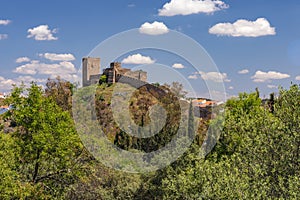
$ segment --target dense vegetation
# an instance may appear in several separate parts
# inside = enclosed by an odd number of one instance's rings
[[[277,97],[272,96],[266,103],[261,102],[258,92],[249,94],[244,93],[226,102],[225,115],[208,122],[202,122],[198,128],[198,139],[190,147],[188,151],[168,167],[146,174],[132,174],[114,170],[106,167],[92,157],[85,148],[77,135],[71,112],[71,100],[74,88],[72,84],[59,79],[48,81],[45,92],[34,83],[29,88],[15,87],[5,104],[13,104],[14,109],[1,116],[0,137],[0,199],[300,199],[300,158],[299,154],[300,142],[300,89],[299,85],[293,85],[288,89],[281,88]],[[177,113],[179,104],[172,104],[178,94],[165,86],[161,88],[169,93],[160,101],[165,102],[166,109],[170,114],[167,119],[167,124],[157,137],[145,141],[131,138],[120,130],[113,122],[108,106],[111,102],[108,97],[114,86],[103,85],[98,87],[96,95],[96,103],[99,123],[103,125],[109,140],[121,148],[131,150],[146,151],[161,147],[172,135],[172,131],[177,130]],[[131,117],[135,123],[142,125],[150,123],[148,107],[156,103],[155,92],[142,87],[130,100]],[[219,140],[211,152],[204,158],[200,157],[202,141],[205,135],[206,124],[221,120],[225,117]],[[188,103],[184,105],[190,117],[191,107]],[[189,117],[187,123],[193,123],[196,119]],[[20,94],[27,93],[26,99]],[[186,130],[187,133],[194,130]]]

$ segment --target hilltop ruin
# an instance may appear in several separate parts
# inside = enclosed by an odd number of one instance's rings
[[[108,83],[114,83],[118,82],[127,83],[131,85],[143,85],[147,84],[147,72],[143,71],[144,70],[132,71],[131,69],[123,68],[122,67],[120,62],[113,62],[111,63],[109,68],[104,69],[102,74],[100,74],[100,58],[96,58],[86,57],[82,59],[82,77],[83,87],[89,86],[94,84],[98,84],[100,79],[102,75],[105,75],[107,84]]]

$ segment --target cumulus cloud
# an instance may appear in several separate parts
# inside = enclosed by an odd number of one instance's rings
[[[270,35],[275,35],[276,33],[275,28],[270,26],[270,24],[267,19],[263,18],[259,18],[255,21],[250,21],[243,19],[238,20],[232,24],[230,23],[220,23],[215,25],[209,29],[209,33],[211,34],[215,34],[221,36],[245,37],[256,37]]]
[[[6,84],[14,84],[15,82],[11,79],[7,79],[1,76],[0,77],[0,83],[1,85]]]
[[[273,89],[277,88],[277,86],[275,85],[267,85],[268,88]]]
[[[300,76],[297,76],[295,79],[295,80],[300,81]]]
[[[7,25],[11,23],[11,20],[0,20],[0,25]]]
[[[199,72],[199,75],[200,73],[202,79],[204,80],[208,80],[216,82],[229,82],[232,80],[229,80],[226,73],[214,72]]]
[[[24,84],[25,86],[29,86],[31,82],[35,82],[39,84],[47,83],[46,82],[47,80],[45,79],[37,78],[30,76],[18,76],[18,77],[11,79],[7,79],[3,77],[0,77],[0,91],[7,92],[8,92],[12,89],[12,85],[19,85]]]
[[[153,21],[155,22],[152,23],[146,22],[140,26],[142,27],[139,28],[139,32],[143,34],[154,35],[160,35],[168,33],[169,31],[168,27],[162,22]]]
[[[17,83],[15,84],[19,84],[23,82],[24,84],[28,84],[32,82],[41,83],[46,83],[47,81],[47,79],[37,78],[36,78],[32,76],[20,76],[15,79],[13,80]]]
[[[26,57],[21,57],[17,58],[15,62],[18,63],[29,62],[30,60],[30,58]]]
[[[69,81],[73,83],[79,83],[81,79],[81,77],[80,77],[76,74],[60,74],[59,77],[64,80]],[[49,78],[55,79],[58,75],[53,75]]]
[[[6,20],[0,19],[0,25],[8,25],[8,24],[12,22],[10,20]],[[6,34],[0,34],[0,40],[3,40],[8,38],[8,35]]]
[[[237,72],[240,74],[248,74],[249,72],[249,70],[248,69],[244,69]]]
[[[0,40],[3,40],[8,38],[8,35],[6,34],[0,34]]]
[[[174,63],[172,66],[172,67],[178,69],[182,69],[186,67],[182,64],[180,63],[179,63]]]
[[[44,77],[56,78],[58,76],[65,80],[73,82],[79,82],[81,78],[77,75],[78,71],[72,63],[68,61],[63,61],[56,63],[44,63],[40,61],[36,60],[31,60],[26,57],[21,57],[17,59],[16,58],[16,62],[21,63],[25,61],[29,63],[25,63],[16,68],[13,73],[23,74],[13,79],[7,79],[0,76],[0,91],[7,92],[12,89],[12,84],[21,85],[19,84],[24,83],[27,87],[31,82],[35,82],[39,85],[44,86],[47,80]]]
[[[194,75],[190,75],[189,74],[188,79],[193,79],[194,80],[198,79],[198,77],[195,73]]]
[[[182,15],[186,15],[202,13],[210,14],[220,10],[228,8],[229,6],[224,3],[223,1],[219,0],[171,0],[171,1],[163,5],[162,9],[159,9],[158,12],[159,16],[169,16]]]
[[[278,72],[272,71],[265,72],[261,71],[256,71],[255,75],[250,78],[253,79],[254,82],[268,82],[272,80],[276,80],[288,78],[290,77],[290,75]]]
[[[7,91],[11,90],[13,84],[17,84],[16,83],[15,81],[11,79],[7,79],[3,77],[0,76],[0,91],[3,92],[9,92]]]
[[[227,89],[232,90],[235,88],[233,86],[228,86],[230,87]]]
[[[41,25],[27,30],[28,34],[27,38],[34,38],[34,39],[39,41],[48,40],[57,40],[58,38],[52,35],[58,31],[56,29],[50,30],[48,25]]]
[[[13,72],[16,73],[31,75],[33,75],[37,74],[37,69],[40,63],[39,62],[39,61],[34,60],[29,63],[22,65],[16,68]]]
[[[71,53],[66,54],[62,54],[50,53],[46,53],[44,54],[40,54],[38,55],[52,61],[71,61],[75,60],[75,59],[74,55],[70,54]]]
[[[21,57],[16,59],[16,63],[22,63],[12,72],[23,75],[16,78],[12,80],[16,83],[21,83],[21,81],[30,83],[32,81],[43,84],[46,82],[45,77],[54,78],[58,76],[65,80],[73,82],[79,82],[80,78],[77,74],[79,71],[75,68],[74,64],[70,61],[76,58],[71,54],[63,54],[47,53],[43,54],[38,55],[51,61],[57,61],[48,63],[38,60],[31,60],[27,57]]]
[[[122,62],[122,63],[127,64],[151,64],[155,62],[156,61],[152,59],[152,58],[148,56],[144,56],[140,54],[136,54],[132,55],[127,56],[129,57],[123,59]]]
[[[77,72],[74,65],[70,62],[65,61],[58,63],[53,64],[41,63],[42,62],[36,60],[32,60],[31,62],[20,66],[15,69],[14,72],[17,73],[29,75],[33,75],[37,74],[46,75],[58,76],[64,74],[73,74]]]

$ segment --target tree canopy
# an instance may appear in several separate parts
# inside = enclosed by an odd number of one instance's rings
[[[16,128],[12,134],[2,136],[13,143],[17,147],[10,149],[12,155],[9,160],[12,164],[11,168],[21,182],[27,183],[30,187],[28,190],[28,198],[38,198],[40,193],[45,194],[45,198],[49,196],[57,198],[63,194],[69,185],[75,181],[80,168],[80,157],[83,151],[83,147],[73,125],[73,121],[69,113],[61,109],[52,98],[47,98],[40,87],[33,83],[26,91],[24,87],[17,87],[12,91],[11,95],[7,100],[8,103],[13,105],[14,109],[7,113],[6,120],[10,120],[12,125]],[[27,93],[27,98],[22,95]]]
[[[132,174],[108,168],[92,157],[84,147],[76,131],[70,110],[69,102],[72,97],[72,89],[69,83],[57,79],[49,83],[45,92],[34,83],[27,89],[23,86],[14,88],[9,98],[5,100],[5,104],[12,105],[13,109],[0,116],[1,123],[9,124],[11,131],[4,133],[4,124],[0,125],[0,199],[300,199],[300,158],[299,154],[300,142],[300,85],[293,85],[288,89],[280,88],[278,96],[272,95],[266,104],[259,97],[259,91],[250,94],[242,93],[226,102],[224,114],[210,120],[202,121],[198,129],[198,134],[188,150],[177,160],[165,168],[146,174]],[[165,141],[154,143],[150,140],[136,140],[120,130],[113,123],[110,108],[111,101],[108,97],[111,93],[114,86],[101,85],[96,92],[96,109],[99,115],[106,116],[106,122],[98,119],[100,124],[105,123],[104,127],[111,142],[125,150],[148,151],[150,147],[161,147]],[[131,97],[130,107],[133,120],[142,126],[149,123],[148,110],[142,106],[155,104],[155,99],[148,98],[147,88],[143,88]],[[219,137],[216,144],[212,150],[205,158],[201,157],[203,140],[210,137],[206,131],[208,126],[223,121]],[[195,130],[193,124],[197,119],[193,114],[193,105],[186,103],[185,110],[188,115],[185,120],[189,125],[184,132],[192,137]],[[162,131],[159,139],[170,139],[178,124],[176,118],[168,117],[167,125]],[[179,99],[170,94],[161,100],[165,105],[167,111],[175,113],[179,112],[179,105],[172,102]],[[177,84],[177,93],[183,95]],[[117,94],[118,98],[123,99],[122,94]]]

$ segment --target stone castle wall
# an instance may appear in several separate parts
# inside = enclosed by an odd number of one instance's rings
[[[141,70],[135,71],[131,71],[130,69],[124,68],[121,67],[121,63],[116,62],[112,62],[114,63],[111,63],[110,68],[105,69],[103,73],[107,78],[107,83],[113,83],[118,82],[121,76],[126,77],[124,76],[129,77],[133,79],[139,80],[145,82],[147,81],[147,72],[145,72]]]
[[[124,83],[130,85],[135,88],[139,88],[149,83],[147,83],[147,82],[133,78],[128,76],[118,75],[117,78],[117,82],[122,83]]]
[[[88,57],[82,59],[82,75],[83,87],[99,83],[100,78],[102,75],[106,75],[106,82],[109,83],[115,83],[120,81],[121,82],[127,83],[133,86],[137,86],[141,84],[143,85],[148,82],[147,81],[147,72],[141,70],[135,71],[130,71],[132,70],[126,68],[122,68],[121,63],[117,62],[115,62],[111,63],[109,68],[104,69],[103,74],[100,74],[100,58],[92,58]]]
[[[141,71],[143,70],[139,70],[137,71],[130,71],[125,73],[124,76],[132,77],[133,78],[146,82],[147,80],[147,72]]]

